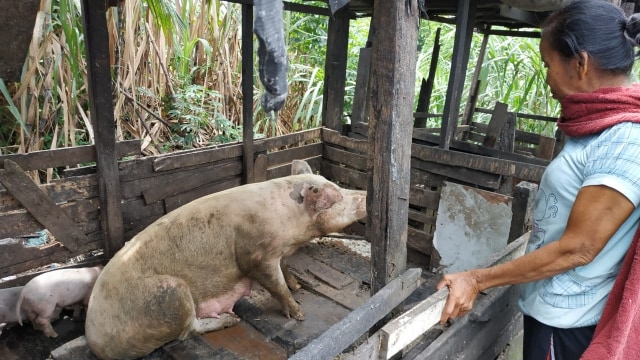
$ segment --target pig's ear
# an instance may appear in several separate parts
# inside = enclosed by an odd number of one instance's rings
[[[303,160],[293,160],[292,165],[292,175],[308,174],[312,174],[313,173],[311,168],[307,162]]]

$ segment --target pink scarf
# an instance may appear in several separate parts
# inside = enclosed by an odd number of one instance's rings
[[[640,123],[640,85],[635,84],[628,87],[620,87],[602,88],[590,93],[578,93],[565,96],[561,101],[562,114],[558,121],[558,126],[567,136],[576,137],[595,134],[622,122],[633,122]]]
[[[580,360],[617,360],[640,359],[640,296],[640,228],[638,228],[607,301],[601,318],[597,326],[591,343]],[[561,100],[562,115],[558,121],[558,126],[567,136],[576,137],[597,134],[617,124],[624,122],[640,123],[640,84],[626,87],[603,88],[593,92],[568,95]]]

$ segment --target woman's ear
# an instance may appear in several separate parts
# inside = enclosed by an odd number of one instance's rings
[[[578,75],[582,78],[586,75],[590,64],[589,57],[586,51],[582,50],[581,49],[576,56],[577,60],[576,66],[577,66]]]

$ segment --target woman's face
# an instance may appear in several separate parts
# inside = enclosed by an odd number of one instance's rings
[[[552,49],[549,43],[543,38],[540,43],[540,51],[542,60],[547,71],[546,78],[546,82],[550,88],[553,98],[560,100],[566,95],[579,92],[579,88],[577,67],[577,59],[572,59],[568,60],[561,57],[559,53]]]

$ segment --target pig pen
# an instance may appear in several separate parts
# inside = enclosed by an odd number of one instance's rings
[[[371,263],[368,257],[353,249],[347,240],[352,239],[363,242],[364,224],[356,222],[335,239],[321,239],[299,250],[289,261],[290,267],[303,285],[303,289],[293,294],[306,314],[306,321],[287,320],[282,316],[279,305],[263,290],[254,288],[254,297],[240,301],[234,309],[243,321],[237,326],[181,342],[169,343],[146,358],[153,359],[239,359],[274,358],[331,358],[341,353],[345,358],[372,359],[371,349],[402,352],[405,359],[420,358],[425,351],[433,356],[492,359],[502,353],[519,329],[515,289],[508,287],[485,293],[478,302],[478,310],[449,326],[432,325],[445,297],[434,289],[440,275],[432,271],[438,267],[439,255],[433,244],[440,196],[445,180],[497,193],[505,192],[507,179],[539,180],[545,161],[535,157],[496,150],[466,142],[453,143],[462,150],[442,150],[428,143],[432,135],[415,129],[412,152],[411,191],[407,241],[409,269],[377,294],[370,296]],[[96,160],[93,146],[87,146],[25,154],[1,156],[0,226],[0,288],[22,285],[38,273],[59,267],[88,266],[106,262],[104,233],[101,226],[101,206],[95,165],[79,166]],[[117,142],[118,178],[121,187],[122,223],[125,241],[162,215],[196,198],[242,184],[243,145],[239,143],[148,157],[139,155],[139,141]],[[284,136],[254,141],[254,170],[255,182],[289,175],[292,159],[305,159],[316,172],[347,188],[365,189],[367,173],[367,142],[322,127]],[[80,359],[89,356],[82,342],[83,322],[64,318],[52,324],[61,337],[51,340],[27,326],[10,328],[0,335],[0,354],[2,358],[27,358]],[[508,246],[486,261],[495,262],[517,256],[524,246],[531,187],[516,186],[514,192]],[[398,329],[368,334],[374,325],[400,304],[416,319],[422,319],[418,328],[387,324]],[[59,168],[60,178],[45,184],[36,184],[27,173],[35,174],[47,168]],[[401,350],[388,346],[395,336],[413,341],[402,345]],[[43,229],[47,235],[40,244],[33,239],[42,239]],[[313,350],[319,347],[332,354]]]

